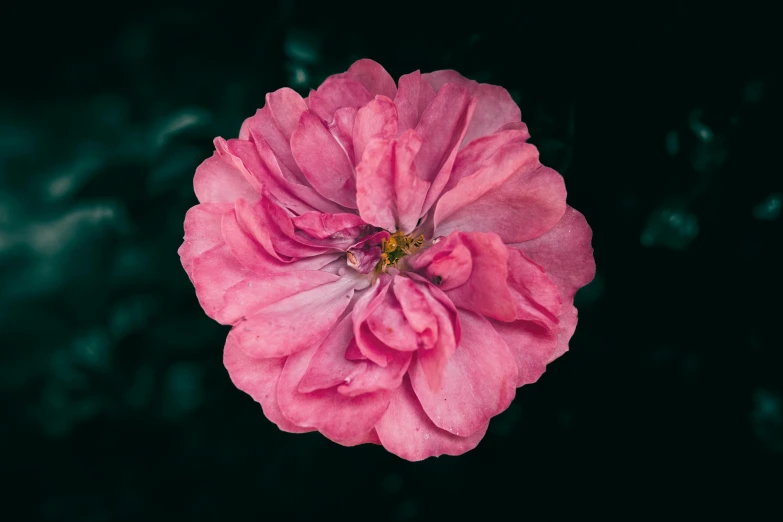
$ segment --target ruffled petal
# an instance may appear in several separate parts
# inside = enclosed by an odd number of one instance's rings
[[[283,414],[296,425],[315,428],[330,439],[342,445],[349,446],[367,442],[368,434],[387,409],[390,399],[390,392],[383,390],[351,397],[341,394],[334,388],[317,390],[303,394],[298,388],[319,346],[314,346],[290,356],[287,360],[278,385],[278,401]],[[350,340],[351,328],[349,323],[347,327],[334,329],[323,342],[334,344],[335,348],[344,347]]]
[[[378,96],[359,110],[355,118],[353,129],[353,148],[357,164],[361,162],[367,144],[374,139],[391,140],[397,135],[397,114],[395,106],[390,99],[384,96]]]
[[[225,345],[223,361],[231,379],[235,386],[249,395],[260,404],[265,416],[283,431],[294,433],[302,433],[313,431],[313,428],[300,427],[289,421],[283,414],[278,404],[277,397],[277,388],[279,379],[285,365],[285,358],[259,359],[249,357],[240,350],[233,336],[229,334]]]
[[[435,97],[435,92],[429,84],[421,76],[419,70],[415,72],[401,76],[399,80],[399,88],[394,103],[397,109],[398,117],[398,133],[401,134],[406,130],[416,128],[425,109],[432,101]]]
[[[341,207],[321,195],[308,185],[302,183],[292,176],[285,176],[276,156],[269,146],[262,138],[251,131],[251,141],[239,140],[229,140],[228,147],[231,153],[241,160],[250,179],[259,194],[265,190],[269,192],[279,203],[295,213],[300,214],[316,210],[323,212],[338,213],[344,211]]]
[[[460,455],[476,447],[484,436],[488,426],[488,422],[467,437],[454,435],[437,427],[425,413],[411,386],[410,381],[406,378],[401,386],[394,392],[387,410],[375,426],[378,437],[386,450],[409,461],[418,461],[443,455]]]
[[[217,321],[227,325],[231,323],[221,321],[223,310],[225,306],[224,296],[228,289],[252,276],[252,272],[238,261],[226,244],[222,243],[205,252],[194,259],[192,265],[192,278],[198,300],[207,315]]]
[[[578,315],[577,310],[573,305],[569,305],[559,317],[559,324],[560,328],[555,349],[549,361],[550,362],[564,354],[569,348],[569,343],[575,331],[578,320]]]
[[[494,320],[489,320],[499,335],[503,338],[516,361],[518,372],[516,385],[517,387],[536,382],[544,372],[548,363],[552,359],[558,338],[558,329],[551,330],[529,321],[502,322]]]
[[[217,203],[204,203],[196,205],[187,211],[184,223],[184,241],[178,250],[181,262],[188,276],[192,280],[192,262],[197,256],[223,242],[221,227],[222,215],[232,208],[231,204],[224,202]]]
[[[415,228],[422,213],[422,208],[430,183],[418,177],[414,160],[421,146],[421,141],[415,131],[409,130],[395,140],[375,140],[369,143],[364,153],[363,160],[357,167],[357,204],[360,214],[365,221],[376,226],[393,232],[399,229],[407,233]]]
[[[467,436],[485,428],[490,418],[505,410],[514,398],[518,375],[516,362],[504,340],[494,329],[487,319],[480,315],[460,310],[458,314],[462,330],[461,341],[456,351],[445,366],[441,388],[431,389],[420,365],[417,361],[412,364],[409,373],[413,388],[424,410],[435,425],[455,435]],[[379,435],[383,442],[383,434],[379,429]]]
[[[488,84],[480,84],[464,77],[455,71],[451,70],[443,70],[421,75],[437,92],[445,84],[454,84],[459,85],[467,89],[471,96],[477,98],[478,102],[472,119],[462,142],[463,147],[474,139],[491,134],[505,124],[519,122],[521,118],[521,111],[511,97],[507,90],[499,86]]]
[[[422,140],[422,145],[415,159],[417,175],[431,184],[423,206],[422,213],[426,212],[437,200],[447,182],[460,144],[464,136],[475,107],[475,101],[464,88],[456,85],[446,85],[438,93],[430,105],[425,109],[415,130]]]
[[[291,148],[297,163],[309,182],[320,194],[341,205],[351,208],[356,208],[356,187],[353,166],[345,152],[321,120],[315,113],[309,111],[302,114],[297,128],[294,132],[291,139]]]
[[[239,140],[252,140],[258,143],[262,141],[267,144],[277,160],[286,178],[290,181],[306,184],[306,180],[297,165],[292,154],[290,143],[290,137],[286,137],[280,129],[271,109],[271,92],[267,97],[265,106],[257,111],[255,115],[245,120],[240,128]]]
[[[360,59],[353,63],[345,73],[337,76],[354,80],[363,85],[371,95],[375,96],[380,95],[393,99],[397,92],[397,88],[393,79],[385,69],[378,63],[370,59]]]
[[[443,195],[436,208],[434,220],[436,235],[446,235],[456,230],[467,232],[495,232],[507,243],[521,242],[538,237],[553,227],[560,219],[565,211],[566,192],[562,176],[548,167],[528,165],[518,168],[499,185],[493,179],[493,171],[486,167],[475,174],[462,179],[454,189]],[[497,173],[509,172],[520,159],[514,157],[515,151],[504,148]],[[492,158],[500,156],[500,152]]]
[[[557,317],[561,310],[562,299],[557,285],[545,271],[542,267],[529,259],[518,249],[509,247],[508,252],[508,284],[514,297],[517,319],[529,320],[547,328],[554,328],[558,321]]]
[[[354,278],[343,276],[338,280],[291,296],[276,302],[238,323],[236,329],[236,337],[242,349],[251,357],[279,357],[292,354],[311,347],[317,347],[331,330],[351,301],[356,283]]]
[[[247,180],[244,174],[224,156],[229,154],[224,141],[220,138],[216,138],[214,142],[216,149],[215,153],[197,167],[194,179],[194,191],[200,203],[232,202],[240,196],[252,201],[261,196]]]
[[[541,236],[531,240],[510,245],[519,249],[528,257],[543,267],[547,273],[558,285],[565,299],[572,299],[578,289],[589,283],[595,276],[595,262],[591,245],[592,231],[582,214],[568,206],[562,217],[556,225]]]
[[[373,99],[373,95],[359,82],[351,79],[331,76],[320,85],[316,91],[311,91],[308,98],[309,108],[324,121],[331,122],[334,114],[339,108],[350,107],[358,109]]]
[[[333,121],[329,122],[328,127],[330,131],[339,144],[344,150],[350,161],[354,165],[358,163],[353,144],[353,129],[358,110],[353,107],[344,107],[335,111]]]

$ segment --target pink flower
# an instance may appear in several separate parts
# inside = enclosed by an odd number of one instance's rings
[[[287,87],[266,95],[265,107],[244,122],[237,139],[215,139],[216,152],[197,168],[193,185],[200,203],[187,212],[180,258],[207,315],[231,327],[224,350],[224,362],[234,384],[260,403],[266,416],[282,430],[297,433],[316,430],[343,446],[374,443],[407,460],[463,453],[475,447],[486,432],[490,419],[510,406],[517,387],[537,381],[549,363],[566,351],[578,319],[573,294],[595,276],[590,229],[582,215],[567,205],[563,179],[556,171],[541,165],[518,108],[504,88],[470,81],[452,70],[402,75],[397,84],[377,62],[359,59],[346,73],[331,76],[305,99]]]

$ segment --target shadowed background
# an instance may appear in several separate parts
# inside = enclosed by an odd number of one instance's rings
[[[781,175],[769,158],[780,144],[770,125],[781,112],[769,50],[773,31],[762,15],[680,7],[640,13],[612,13],[626,22],[608,32],[555,5],[520,4],[465,13],[450,10],[419,24],[416,14],[393,8],[383,17],[354,10],[348,16],[329,5],[261,1],[251,7],[156,2],[86,8],[18,6],[4,18],[4,77],[0,90],[0,438],[8,520],[301,520],[336,514],[343,520],[412,520],[579,515],[596,505],[609,509],[673,509],[684,501],[701,513],[731,504],[762,511],[780,490],[783,449],[783,385],[779,333]],[[485,441],[467,455],[409,463],[370,445],[345,449],[316,434],[286,435],[265,419],[257,403],[232,385],[221,361],[226,329],[205,316],[177,256],[185,211],[196,203],[191,181],[196,166],[211,154],[214,136],[235,137],[242,121],[264,103],[264,93],[289,85],[303,94],[363,56],[378,60],[395,78],[414,70],[456,69],[469,78],[506,87],[520,106],[543,162],[565,175],[569,203],[584,213],[593,228],[598,272],[595,281],[577,294],[580,322],[568,353],[552,365],[538,383],[522,388],[510,408],[492,421]]]

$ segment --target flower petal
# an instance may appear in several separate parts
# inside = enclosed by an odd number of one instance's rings
[[[222,233],[225,241],[233,255],[240,264],[258,274],[265,274],[295,270],[319,270],[339,257],[340,253],[328,253],[300,259],[294,259],[286,260],[269,253],[271,241],[267,232],[261,226],[255,231],[257,238],[242,227],[238,221],[235,209],[225,214],[222,221]]]
[[[446,235],[455,230],[497,233],[507,243],[521,242],[538,237],[553,227],[561,218],[565,210],[566,191],[562,177],[551,168],[524,166],[517,170],[500,185],[496,185],[491,179],[493,174],[490,167],[483,168],[475,174],[462,179],[454,189],[443,195],[435,211],[435,230],[438,235]],[[514,150],[505,149],[501,163],[507,165],[519,160],[513,156]],[[500,165],[498,169],[505,169],[504,165]]]
[[[529,321],[502,322],[494,320],[490,320],[493,327],[506,343],[517,364],[518,374],[516,383],[517,387],[536,382],[544,372],[554,353],[558,338],[558,329],[551,330]]]
[[[222,312],[225,306],[224,296],[228,289],[240,282],[252,276],[252,272],[238,261],[225,243],[221,242],[220,244],[205,252],[194,259],[192,265],[192,277],[197,297],[206,314],[210,317],[223,324],[231,324],[221,322]]]
[[[463,147],[474,139],[491,134],[507,123],[513,123],[521,121],[521,113],[519,108],[513,100],[507,90],[499,86],[488,84],[480,84],[464,77],[455,71],[451,70],[443,70],[421,75],[437,92],[445,84],[453,84],[460,85],[467,89],[471,96],[476,97],[478,101],[474,114],[462,143]]]
[[[340,145],[344,150],[349,159],[352,164],[358,163],[354,149],[353,140],[353,129],[358,110],[353,107],[345,107],[339,109],[334,112],[334,120],[328,124],[329,130]]]
[[[302,113],[307,110],[307,105],[298,93],[289,88],[282,88],[267,95],[266,100],[277,126],[285,139],[290,141],[292,135],[297,126]]]
[[[206,251],[223,242],[221,227],[222,215],[231,210],[232,206],[228,203],[221,202],[219,203],[201,203],[188,210],[185,217],[184,226],[184,240],[178,251],[183,266],[192,282],[192,267],[193,259]]]
[[[354,376],[364,370],[366,363],[352,361],[346,358],[346,349],[353,340],[353,329],[351,315],[346,315],[329,335],[320,345],[312,357],[306,370],[296,389],[301,393],[308,393],[318,390],[332,388],[348,381]]]
[[[560,329],[555,349],[549,361],[550,362],[564,354],[568,349],[569,342],[573,335],[577,326],[578,318],[577,309],[571,304],[559,317],[559,323]]]
[[[549,276],[542,267],[529,259],[517,248],[508,247],[508,284],[511,289],[516,305],[516,318],[533,321],[546,328],[554,328],[558,321],[557,317],[561,310],[562,299],[557,285]]]
[[[318,348],[314,346],[290,356],[287,360],[278,385],[278,401],[283,414],[296,425],[317,428],[320,432],[333,441],[346,446],[350,446],[366,442],[368,434],[386,410],[390,400],[390,392],[384,391],[364,394],[354,397],[348,397],[337,392],[335,388],[318,390],[308,393],[300,393],[298,386]],[[350,324],[347,337],[341,329],[335,329],[324,342],[334,342],[336,346],[350,341]],[[339,339],[331,340],[332,335]]]
[[[436,202],[447,182],[460,144],[464,136],[475,107],[475,101],[464,88],[454,85],[446,85],[438,93],[430,105],[425,109],[415,130],[422,140],[422,145],[415,159],[417,175],[431,184],[422,209],[423,214]]]
[[[302,183],[292,176],[286,177],[281,169],[278,159],[264,139],[251,130],[251,141],[239,140],[229,140],[228,147],[231,152],[241,160],[251,181],[259,193],[265,189],[282,205],[298,214],[316,210],[324,212],[336,213],[344,211],[338,205],[319,194],[311,187]]]
[[[356,116],[353,127],[353,146],[357,165],[361,162],[365,148],[369,142],[375,139],[392,140],[397,134],[397,113],[393,102],[385,96],[375,96],[377,97],[359,110]]]
[[[289,138],[284,135],[272,113],[270,93],[267,97],[267,101],[264,107],[258,110],[255,115],[245,120],[240,128],[239,140],[252,140],[258,143],[262,141],[267,144],[283,171],[284,176],[291,181],[295,181],[302,184],[306,184],[306,180],[297,165],[292,154]]]
[[[582,214],[568,206],[562,217],[556,225],[544,234],[534,239],[520,243],[509,245],[518,248],[528,257],[535,262],[544,267],[547,273],[557,284],[565,299],[572,299],[578,289],[589,283],[595,277],[595,262],[591,245],[592,231]]]
[[[393,79],[385,69],[378,63],[370,59],[360,59],[353,63],[349,68],[347,72],[337,76],[354,80],[362,84],[372,96],[382,95],[392,99],[394,98],[397,92],[397,88]]]
[[[225,144],[220,138],[216,138],[214,142],[216,149],[215,153],[197,167],[194,179],[194,190],[200,203],[232,202],[241,196],[252,201],[259,198],[259,194],[247,180],[241,171],[223,156],[228,154]]]
[[[343,276],[338,280],[291,296],[276,302],[237,324],[237,339],[242,349],[249,355],[255,357],[278,357],[291,354],[321,343],[350,303],[356,281],[350,277]]]
[[[375,426],[378,437],[385,448],[390,452],[409,461],[418,461],[443,455],[460,455],[476,447],[487,431],[488,423],[473,432],[470,436],[464,437],[454,435],[437,427],[425,413],[411,386],[410,381],[406,378],[401,386],[395,390],[387,410]]]
[[[488,422],[490,418],[505,410],[514,398],[517,379],[517,365],[503,338],[494,330],[487,319],[471,312],[460,310],[458,314],[462,330],[462,338],[457,350],[445,366],[441,387],[435,390],[431,389],[418,361],[413,363],[409,372],[412,386],[424,410],[435,425],[455,435],[466,436],[481,430]],[[383,435],[379,429],[379,435],[383,441]]]
[[[249,357],[240,350],[233,336],[229,333],[224,350],[223,361],[231,379],[235,386],[249,395],[260,404],[266,417],[283,431],[294,433],[302,433],[313,431],[313,429],[298,426],[286,419],[279,407],[277,399],[277,388],[279,379],[284,367],[286,358],[257,359]]]
[[[421,141],[414,130],[409,130],[394,141],[384,140],[375,140],[369,143],[364,153],[363,160],[357,167],[357,205],[361,216],[366,222],[389,231],[402,230],[407,233],[411,232],[416,226],[422,214],[422,208],[430,183],[418,177],[414,160],[421,146]]]
[[[315,113],[309,111],[302,114],[297,128],[294,132],[291,139],[291,147],[296,161],[309,182],[320,194],[341,205],[351,208],[356,208],[356,190],[353,166],[345,152],[321,120]]]
[[[331,76],[320,85],[316,91],[311,91],[309,97],[309,109],[325,121],[331,122],[336,110],[346,107],[352,107],[358,109],[374,98],[361,83],[351,79]]]
[[[398,126],[398,133],[401,134],[406,130],[416,128],[419,122],[421,115],[426,107],[430,104],[435,97],[435,92],[429,84],[421,76],[419,70],[415,72],[401,76],[399,80],[399,88],[394,103],[397,109],[398,117],[399,121]]]

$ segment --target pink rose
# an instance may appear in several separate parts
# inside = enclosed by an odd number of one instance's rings
[[[475,447],[485,434],[491,418],[509,407],[517,387],[537,381],[548,363],[565,352],[578,320],[573,295],[595,276],[590,229],[582,215],[567,205],[563,177],[541,164],[519,110],[505,89],[468,80],[452,70],[402,75],[397,84],[378,63],[367,59],[355,62],[346,73],[331,76],[305,99],[287,87],[266,95],[265,107],[243,123],[238,139],[215,139],[216,152],[196,169],[194,189],[200,203],[187,212],[180,258],[207,315],[231,327],[225,347],[224,362],[235,385],[260,403],[267,418],[284,431],[298,433],[316,430],[343,446],[374,443],[407,460],[461,454]]]

